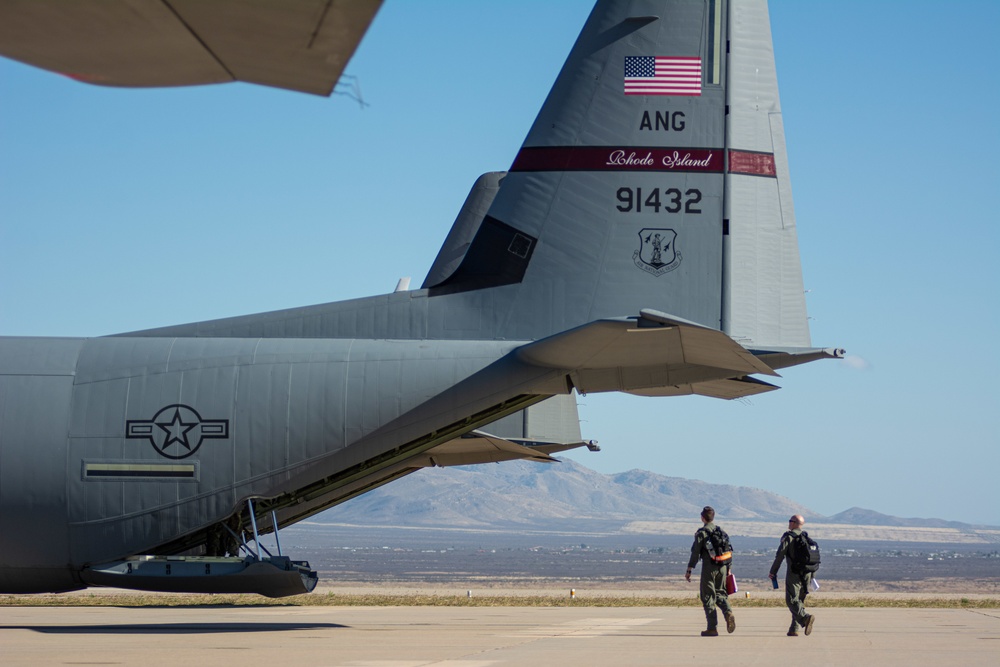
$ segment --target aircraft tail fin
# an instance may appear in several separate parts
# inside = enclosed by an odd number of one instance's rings
[[[654,308],[730,334],[748,344],[808,347],[809,337],[765,0],[687,2],[682,0],[617,2],[600,0],[593,11],[509,171],[478,182],[424,285],[435,296],[494,288],[488,303],[497,318],[490,328],[506,339],[535,339],[598,319]]]
[[[128,335],[510,340],[539,340],[601,319],[627,317],[648,308],[725,333],[749,350],[811,350],[766,0],[598,0],[509,171],[486,174],[477,181],[420,290],[136,332]]]

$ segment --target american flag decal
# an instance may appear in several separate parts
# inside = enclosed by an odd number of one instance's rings
[[[624,95],[676,95],[701,96],[702,64],[701,57],[625,56]]]

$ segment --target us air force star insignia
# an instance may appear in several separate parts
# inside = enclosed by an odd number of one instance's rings
[[[198,412],[189,406],[174,403],[165,407],[158,411],[151,420],[126,420],[126,439],[147,439],[161,456],[172,459],[185,458],[195,453],[205,439],[225,439],[229,437],[229,420],[216,420],[202,419]]]

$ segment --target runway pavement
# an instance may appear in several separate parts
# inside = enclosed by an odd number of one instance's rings
[[[5,666],[74,665],[131,665],[183,667],[206,664],[252,666],[337,665],[355,667],[462,667],[568,665],[725,665],[794,664],[862,666],[1000,664],[1000,610],[820,608],[812,636],[785,637],[789,616],[785,610],[762,608],[737,610],[737,632],[715,638],[699,637],[705,619],[699,608],[235,607],[89,608],[7,607],[0,609],[0,664]]]

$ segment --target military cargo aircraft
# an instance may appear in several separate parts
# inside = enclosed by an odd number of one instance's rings
[[[373,297],[90,338],[1,338],[0,349],[0,593],[57,592],[98,585],[161,591],[253,592],[276,597],[313,590],[317,576],[306,563],[266,551],[258,538],[426,466],[458,465],[524,458],[548,462],[556,452],[583,445],[576,414],[576,393],[617,391],[646,396],[700,395],[731,400],[777,389],[757,376],[774,376],[782,368],[844,354],[810,342],[766,0],[598,0],[512,165],[478,178],[421,287]],[[93,83],[120,86],[166,86],[239,80],[329,95],[380,2],[124,0],[117,2],[7,2],[0,4],[0,54]]]

